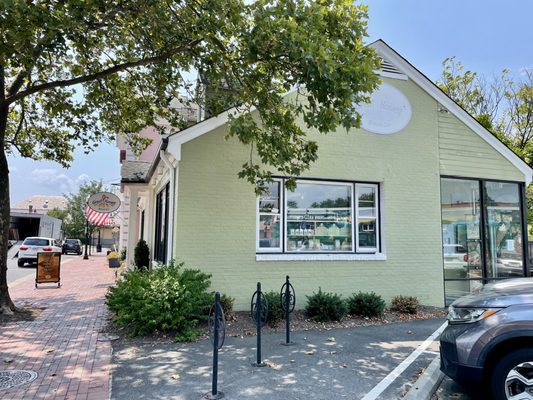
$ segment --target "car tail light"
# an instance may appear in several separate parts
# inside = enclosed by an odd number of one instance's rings
[[[28,247],[21,247],[18,249],[24,251],[28,250]]]
[[[466,253],[463,258],[464,261],[467,262],[468,262],[468,256]]]
[[[45,252],[53,251],[52,250],[52,248],[43,248],[42,250]]]

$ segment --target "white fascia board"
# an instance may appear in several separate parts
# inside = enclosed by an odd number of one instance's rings
[[[524,174],[524,179],[526,186],[531,183],[533,176],[533,170],[519,157],[480,124],[468,113],[443,92],[432,82],[404,59],[384,42],[380,40],[370,45],[379,55],[387,59],[391,62],[414,82],[453,114],[468,127],[477,134],[502,155]]]
[[[230,115],[237,113],[237,108],[233,107],[223,112],[216,116],[210,118],[174,134],[168,136],[168,141],[167,150],[177,161],[181,161],[181,145],[197,138],[211,131],[228,123]],[[293,93],[298,89],[292,88],[283,96],[287,96]],[[256,106],[252,106],[248,112],[252,112],[256,110]]]

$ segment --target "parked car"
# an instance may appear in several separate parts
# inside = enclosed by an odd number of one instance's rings
[[[51,238],[41,237],[29,237],[24,240],[19,249],[18,254],[18,266],[21,267],[25,265],[26,263],[35,264],[37,263],[37,252],[60,252],[63,250],[56,245],[55,239]]]
[[[82,245],[80,240],[78,239],[66,239],[63,244],[62,247],[62,253],[64,254],[71,253],[75,253],[81,256],[82,252]]]
[[[449,308],[448,325],[440,336],[441,370],[447,375],[459,383],[470,386],[486,388],[487,392],[486,396],[496,400],[532,398],[533,388],[533,278],[515,278],[487,284],[480,293],[467,295],[454,301]]]

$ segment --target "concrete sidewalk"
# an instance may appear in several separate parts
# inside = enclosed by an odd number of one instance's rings
[[[10,385],[0,385],[0,400],[31,399],[70,399],[83,400],[87,399],[102,400],[109,398],[110,383],[111,343],[105,336],[99,333],[107,317],[107,310],[105,304],[105,294],[108,287],[114,283],[114,270],[107,267],[106,251],[92,255],[88,261],[81,257],[61,263],[61,289],[54,284],[42,284],[36,290],[34,274],[24,279],[10,289],[11,297],[17,306],[26,308],[33,307],[43,308],[42,313],[32,321],[11,322],[0,326],[0,374],[7,371],[27,370],[38,374],[32,382],[9,388],[1,387]]]

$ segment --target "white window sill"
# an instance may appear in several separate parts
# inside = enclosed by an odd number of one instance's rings
[[[386,261],[387,259],[386,254],[382,253],[356,254],[283,254],[256,254],[256,261]]]

